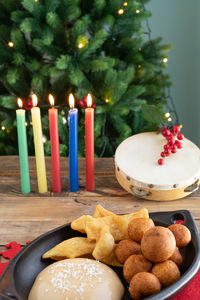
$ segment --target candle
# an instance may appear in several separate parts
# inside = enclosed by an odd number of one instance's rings
[[[86,171],[86,190],[89,191],[93,191],[95,187],[94,172],[94,108],[90,107],[92,106],[92,98],[90,94],[88,94],[87,99],[87,104],[88,108],[85,109],[85,151]]]
[[[29,168],[28,155],[27,138],[25,122],[25,111],[26,110],[22,109],[23,104],[21,99],[19,97],[18,99],[18,106],[21,108],[17,110],[16,111],[17,125],[18,145],[19,153],[20,167],[21,187],[21,192],[24,193],[30,193],[30,183]]]
[[[37,177],[39,194],[40,193],[45,193],[48,191],[47,186],[46,170],[45,163],[44,151],[42,137],[43,136],[42,131],[41,117],[40,113],[40,109],[37,105],[37,96],[33,94],[32,98],[33,102],[33,106],[31,110],[32,122],[33,128],[34,142],[36,161]]]
[[[69,97],[69,103],[70,109],[68,115],[69,136],[69,174],[70,192],[74,192],[78,191],[79,187],[78,178],[78,111],[74,106],[74,98],[72,94],[70,94]]]
[[[50,137],[51,143],[51,155],[52,175],[52,182],[53,192],[56,193],[60,193],[61,191],[61,185],[60,166],[60,159],[59,142],[59,138],[58,119],[58,110],[54,107],[54,99],[52,95],[50,93],[49,97],[49,101],[52,107],[48,110],[49,116]]]

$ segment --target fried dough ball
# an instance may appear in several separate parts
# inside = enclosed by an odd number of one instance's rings
[[[131,280],[129,288],[129,292],[132,298],[136,300],[138,300],[148,296],[153,295],[161,291],[161,285],[157,277],[153,274],[146,272],[140,272],[135,275],[134,276]]]
[[[141,254],[141,249],[140,244],[135,242],[131,240],[122,240],[116,245],[115,250],[115,255],[118,261],[123,264],[129,256],[133,255],[134,254]]]
[[[179,250],[178,247],[176,247],[174,252],[173,255],[168,259],[176,263],[177,266],[180,267],[182,265],[183,259],[182,255]]]
[[[137,242],[140,242],[145,232],[149,229],[155,226],[153,221],[151,220],[153,219],[145,218],[134,218],[128,225],[128,234],[130,238],[131,239]]]
[[[173,261],[169,260],[163,261],[165,262],[155,264],[155,266],[153,267],[151,272],[158,278],[161,284],[161,285],[166,287],[177,281],[180,277],[180,273],[179,269],[176,264]]]
[[[191,239],[191,234],[188,228],[185,226],[181,224],[173,224],[168,227],[170,231],[171,230],[175,237],[176,242],[176,246],[179,248],[185,247],[186,246],[190,243]]]
[[[144,233],[141,243],[141,247],[142,253],[147,259],[153,262],[161,262],[167,260],[173,254],[175,250],[176,244],[175,238],[172,232],[167,228],[160,226],[155,226]]]
[[[141,272],[150,272],[150,271],[152,267],[152,263],[147,260],[142,254],[137,254],[139,255],[131,255],[125,262],[123,268],[123,274],[127,282],[130,282],[132,278],[136,273]]]

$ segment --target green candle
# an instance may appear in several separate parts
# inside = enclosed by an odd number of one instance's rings
[[[25,110],[23,109],[20,109],[16,110],[17,123],[18,143],[19,154],[20,166],[21,187],[22,194],[23,193],[30,193],[30,184],[29,167],[28,156],[27,139],[25,121]],[[19,107],[22,107],[22,101],[19,97],[18,102]]]

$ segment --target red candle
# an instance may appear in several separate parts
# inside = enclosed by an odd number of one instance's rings
[[[87,104],[88,108],[85,109],[85,151],[86,171],[86,190],[89,191],[93,191],[95,187],[94,172],[94,108],[90,107],[92,106],[92,98],[90,94],[88,94],[87,99]]]
[[[52,184],[53,192],[56,193],[60,193],[61,191],[61,185],[60,166],[60,160],[59,143],[59,139],[58,120],[58,110],[54,107],[54,99],[52,95],[50,93],[49,97],[49,101],[52,107],[48,110],[49,114],[49,124],[50,130],[51,150],[51,154],[52,174]]]

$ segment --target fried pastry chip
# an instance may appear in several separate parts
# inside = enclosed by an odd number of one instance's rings
[[[93,216],[95,218],[103,217],[107,216],[111,216],[115,215],[114,213],[108,210],[107,210],[100,205],[96,205],[96,206]]]
[[[111,234],[113,235],[115,241],[117,241],[128,238],[128,231],[127,233],[128,223],[134,218],[148,218],[148,210],[144,208],[139,211],[135,213],[124,215],[117,215],[113,214],[108,216],[95,218],[88,215],[81,216],[81,217],[75,220],[71,223],[71,228],[78,231],[86,233],[88,238],[91,240],[96,240],[99,238],[101,229],[106,225],[109,226]]]
[[[95,242],[90,241],[86,238],[82,237],[76,237],[69,239],[62,242],[57,245],[45,253],[43,254],[42,258],[50,258],[55,260],[59,260],[67,258],[73,258],[82,256],[88,254],[92,253],[95,247]]]
[[[115,241],[112,234],[110,232],[109,226],[105,225],[101,230],[99,238],[96,243],[95,247],[92,253],[93,257],[98,260],[109,256],[113,250],[115,246]]]
[[[114,248],[113,250],[109,256],[101,259],[98,261],[100,261],[108,265],[113,266],[119,267],[123,267],[123,266],[117,259],[114,252]]]

